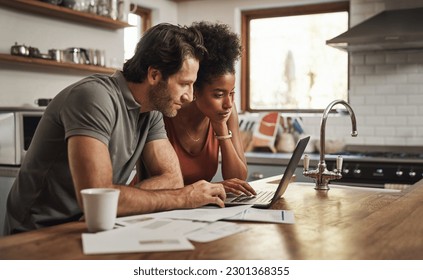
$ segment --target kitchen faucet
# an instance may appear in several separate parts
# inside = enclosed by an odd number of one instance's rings
[[[351,136],[355,138],[358,134],[356,126],[356,121],[355,114],[351,107],[348,103],[343,100],[335,100],[328,105],[324,111],[321,121],[320,138],[320,160],[318,164],[317,169],[309,171],[309,165],[310,159],[308,155],[304,155],[304,168],[303,175],[309,177],[314,178],[316,181],[315,190],[329,190],[328,184],[330,180],[338,179],[342,179],[342,166],[343,160],[341,156],[338,156],[336,160],[336,169],[332,171],[327,170],[326,166],[325,157],[325,130],[327,117],[331,110],[334,105],[341,104],[345,106],[351,118],[352,125],[352,129]]]

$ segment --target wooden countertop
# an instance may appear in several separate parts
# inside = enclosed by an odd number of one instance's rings
[[[423,180],[401,192],[381,192],[376,189],[363,190],[362,188],[333,188],[327,192],[316,192],[311,185],[305,186],[301,183],[294,183],[290,185],[284,196],[274,207],[278,209],[294,210],[296,224],[243,223],[251,229],[241,233],[209,243],[193,243],[195,247],[194,251],[89,255],[82,254],[81,233],[87,231],[84,222],[74,222],[21,234],[0,238],[0,259],[142,259],[147,260],[192,259],[237,260],[246,259],[262,259],[266,260],[287,259],[299,260],[306,259],[321,259],[326,260],[339,259],[350,260],[359,259],[363,260],[376,259],[384,260],[423,259]]]

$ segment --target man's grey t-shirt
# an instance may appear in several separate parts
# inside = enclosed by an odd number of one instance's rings
[[[121,72],[117,71],[113,76],[101,75],[92,75],[68,87],[58,94],[48,106],[39,124],[29,149],[21,166],[20,171],[8,197],[5,230],[6,234],[14,232],[25,231],[79,219],[83,214],[77,203],[75,192],[69,167],[66,142],[69,137],[80,135],[90,136],[99,140],[108,146],[113,169],[113,183],[124,185],[128,179],[147,142],[157,139],[167,138],[161,113],[154,111],[146,113],[140,113],[140,106],[134,99]]]

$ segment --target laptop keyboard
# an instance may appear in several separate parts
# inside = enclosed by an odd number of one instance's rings
[[[253,196],[241,195],[237,197],[233,200],[230,202],[236,202],[240,203],[244,202],[255,203],[265,203],[269,202],[272,198],[274,194],[274,192],[258,191],[256,195]]]

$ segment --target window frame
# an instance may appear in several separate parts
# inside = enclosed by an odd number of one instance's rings
[[[152,26],[151,19],[152,10],[148,8],[142,7],[132,3],[131,2],[130,11],[132,13],[140,16],[142,20],[142,24],[141,35],[148,29]]]
[[[254,109],[250,107],[249,68],[250,59],[249,58],[249,44],[250,40],[249,36],[250,28],[250,21],[256,19],[287,16],[304,15],[309,15],[322,13],[339,12],[346,12],[350,13],[349,1],[341,1],[339,2],[335,2],[316,4],[309,4],[297,6],[291,6],[276,8],[245,10],[241,11],[241,42],[243,47],[241,65],[241,91],[240,106],[241,111],[250,112],[257,112],[270,111],[267,109]],[[271,111],[285,112],[312,113],[323,112],[324,109],[307,109],[291,110],[275,109]],[[347,86],[349,90],[349,69],[350,59],[348,54],[348,70],[347,68],[348,75]],[[350,26],[350,15],[348,21],[348,26]]]
[[[123,37],[124,43],[124,60],[125,62],[129,59],[134,55],[136,49],[136,45],[145,32],[151,27],[151,18],[152,10],[144,7],[139,6],[135,4],[131,3],[128,16],[128,22],[130,21],[130,17],[133,15],[141,19],[135,24],[131,22],[131,27],[125,28]],[[131,35],[133,35],[136,34],[138,41],[131,40],[129,43],[128,38],[132,38]],[[136,27],[135,33],[127,33],[127,29]],[[130,49],[127,48],[131,45]],[[132,43],[134,45],[132,48]]]

